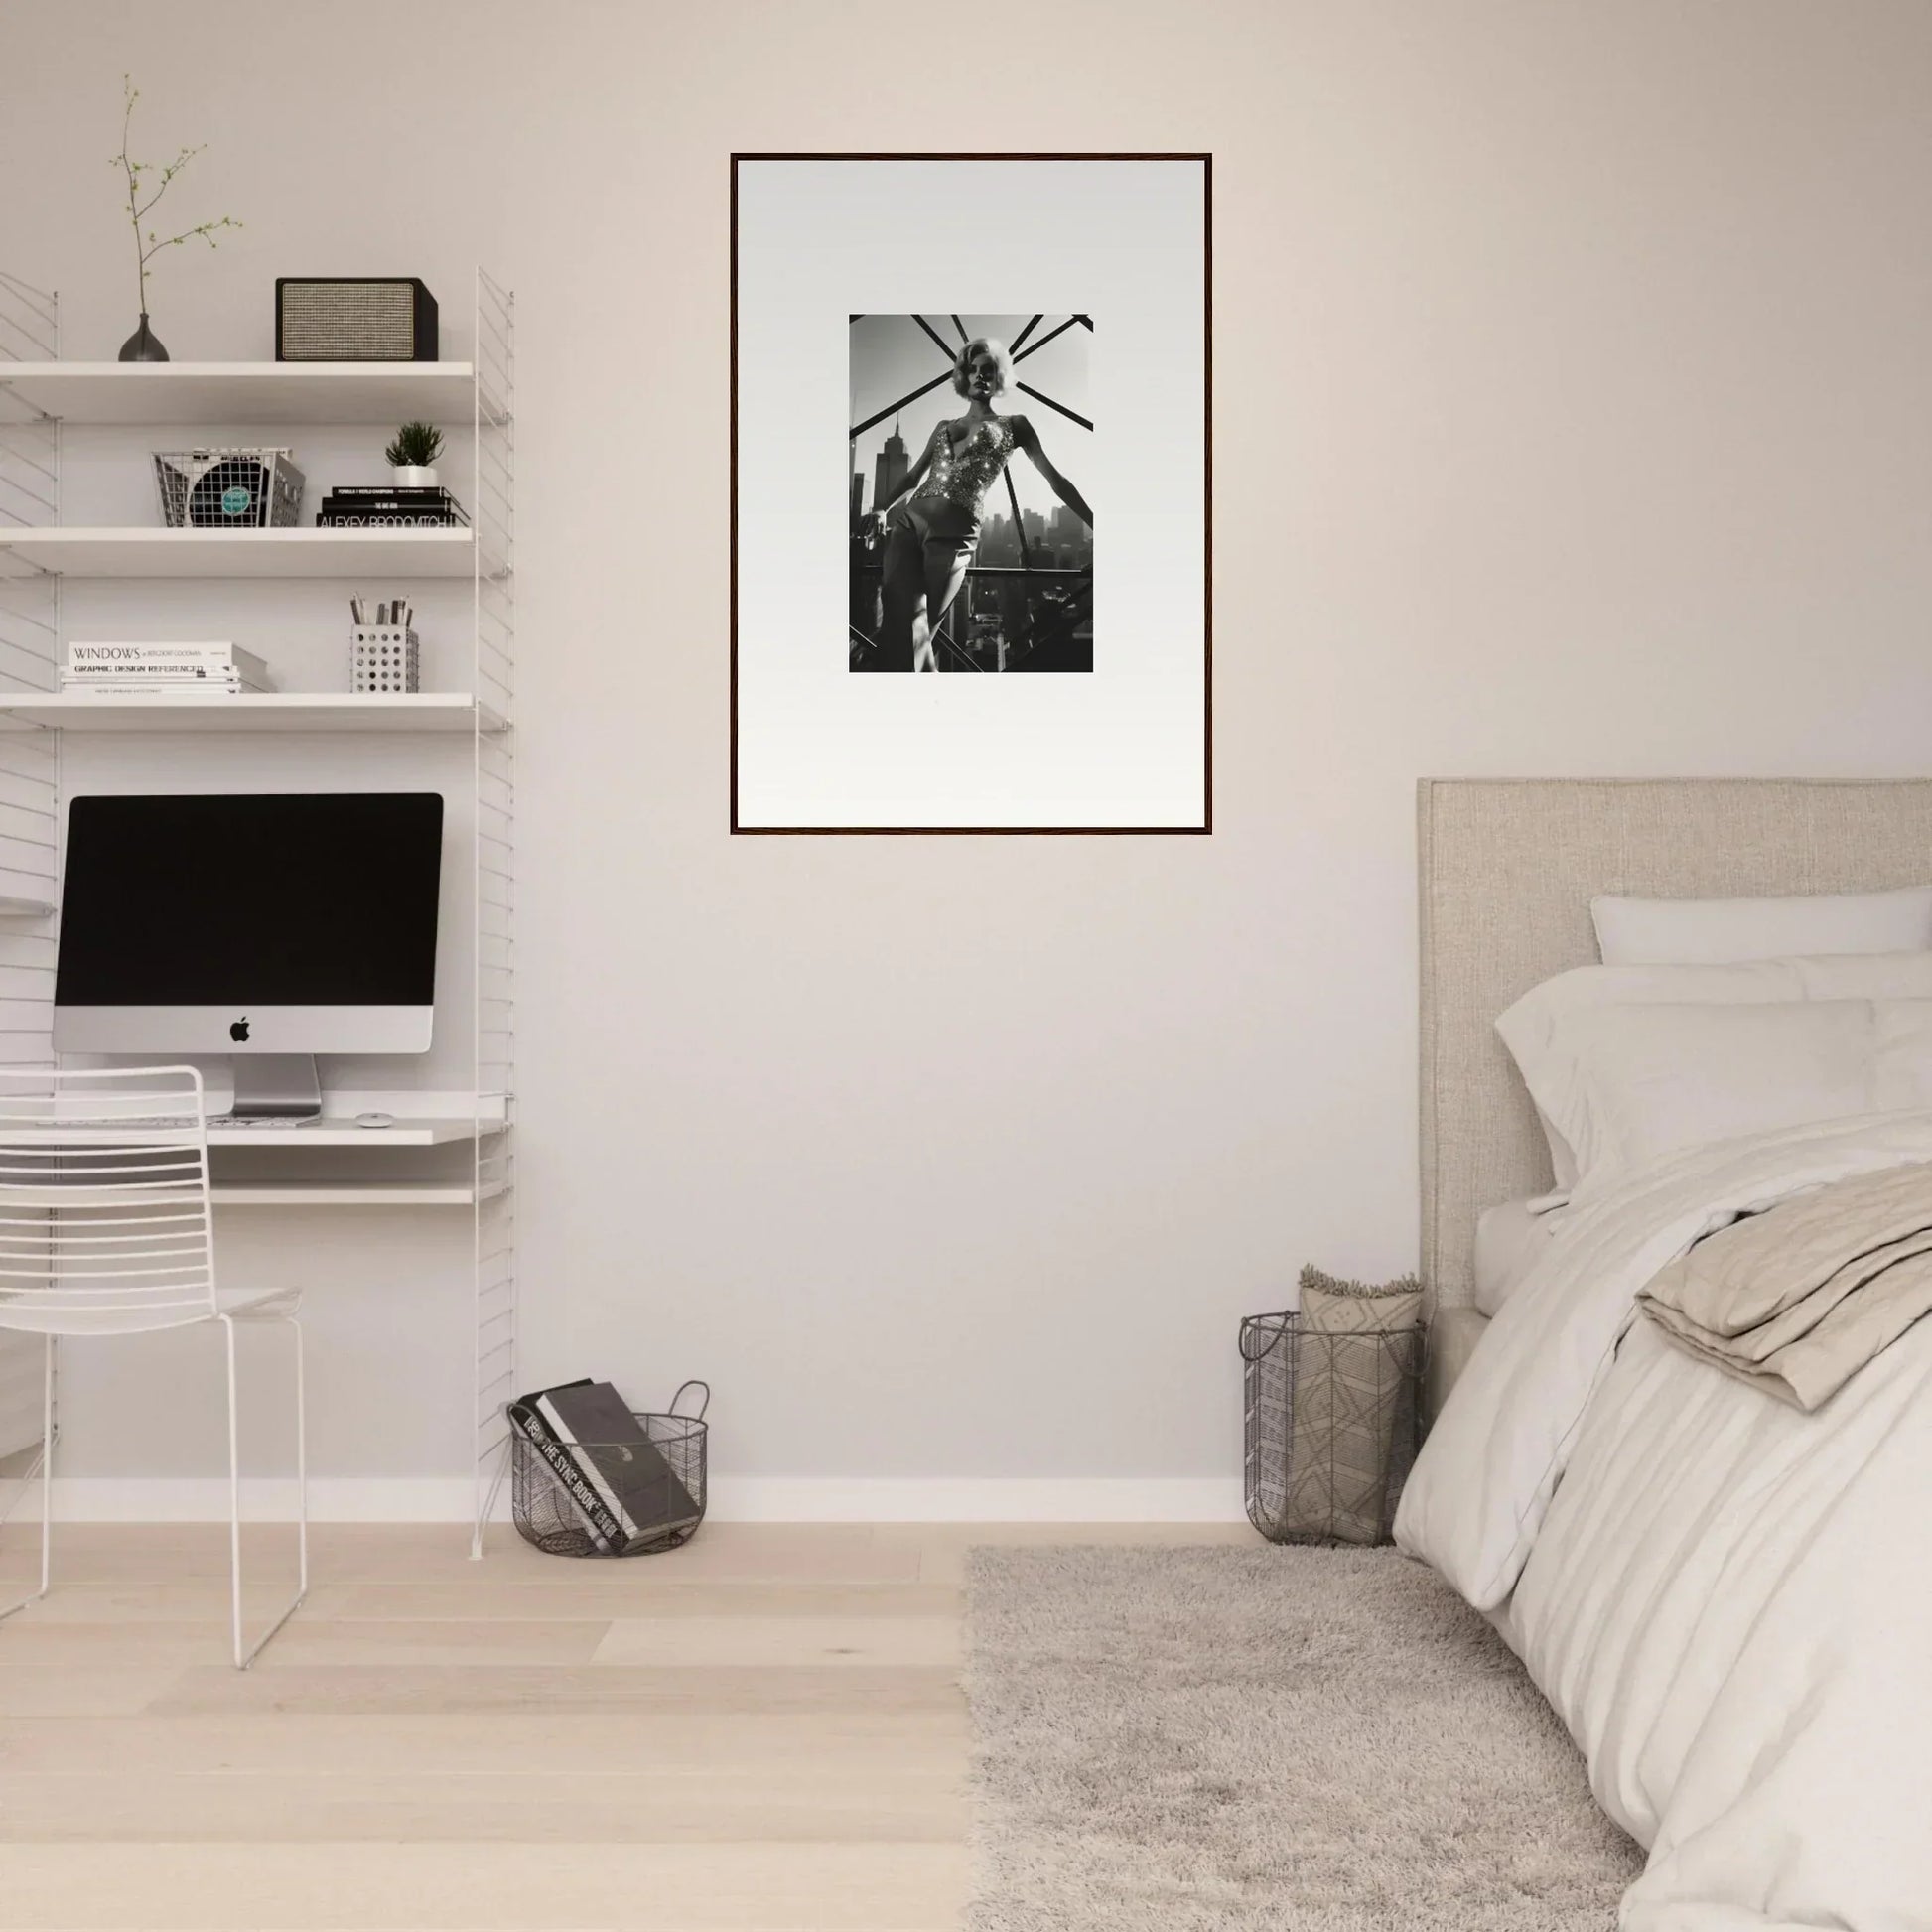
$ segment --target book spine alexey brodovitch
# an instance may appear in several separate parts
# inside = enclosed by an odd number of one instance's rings
[[[325,508],[317,514],[317,528],[366,528],[465,527],[463,519],[456,515],[444,512],[407,509],[358,508],[341,512]]]

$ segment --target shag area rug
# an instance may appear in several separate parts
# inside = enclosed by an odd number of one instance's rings
[[[1220,1547],[977,1548],[968,1559],[966,1680],[975,1728],[976,1816],[970,1932],[1609,1932],[1621,1893],[1642,1869],[1642,1853],[1594,1805],[1579,1754],[1507,1646],[1431,1572],[1391,1551]]]

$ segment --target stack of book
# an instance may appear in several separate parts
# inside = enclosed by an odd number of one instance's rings
[[[549,1466],[600,1554],[625,1554],[673,1536],[700,1521],[703,1509],[612,1384],[585,1379],[524,1395],[508,1405],[510,1421]]]
[[[256,693],[273,689],[267,666],[257,655],[230,642],[113,642],[71,641],[62,673],[62,691],[121,695],[136,693],[192,692],[199,695]]]
[[[458,526],[467,524],[467,516],[451,492],[439,486],[369,485],[365,486],[337,486],[326,495],[315,520],[320,527],[391,527]]]

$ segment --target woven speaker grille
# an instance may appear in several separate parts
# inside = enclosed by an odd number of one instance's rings
[[[284,360],[411,359],[414,352],[415,292],[408,283],[290,283],[283,288],[281,350]]]

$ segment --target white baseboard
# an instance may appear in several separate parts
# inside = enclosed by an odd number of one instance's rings
[[[227,1521],[229,1509],[228,1483],[222,1478],[56,1478],[53,1489],[56,1520],[74,1522],[173,1523]],[[309,1514],[316,1522],[467,1522],[474,1519],[477,1492],[462,1478],[312,1478],[309,1487]],[[293,1486],[290,1481],[262,1478],[242,1482],[243,1513],[246,1520],[284,1521],[293,1519]],[[29,1526],[38,1506],[38,1493],[30,1489],[14,1507],[13,1522]],[[507,1495],[499,1497],[499,1515],[507,1516]]]
[[[1237,1478],[815,1478],[740,1477],[720,1480],[712,1486],[711,1513],[717,1520],[755,1522],[1216,1522],[1244,1520],[1241,1486]]]
[[[709,1517],[715,1522],[1235,1522],[1243,1519],[1240,1484],[1235,1478],[799,1478],[722,1477],[710,1484]],[[56,1517],[69,1522],[224,1522],[228,1512],[228,1484],[221,1478],[56,1478]],[[310,1485],[310,1517],[317,1522],[469,1522],[476,1506],[475,1487],[463,1478],[315,1478]],[[286,1520],[293,1504],[288,1482],[266,1479],[243,1482],[244,1515],[255,1520]],[[18,1499],[15,1521],[30,1516],[37,1500],[29,1494]],[[497,1517],[507,1516],[507,1495],[499,1495]]]

